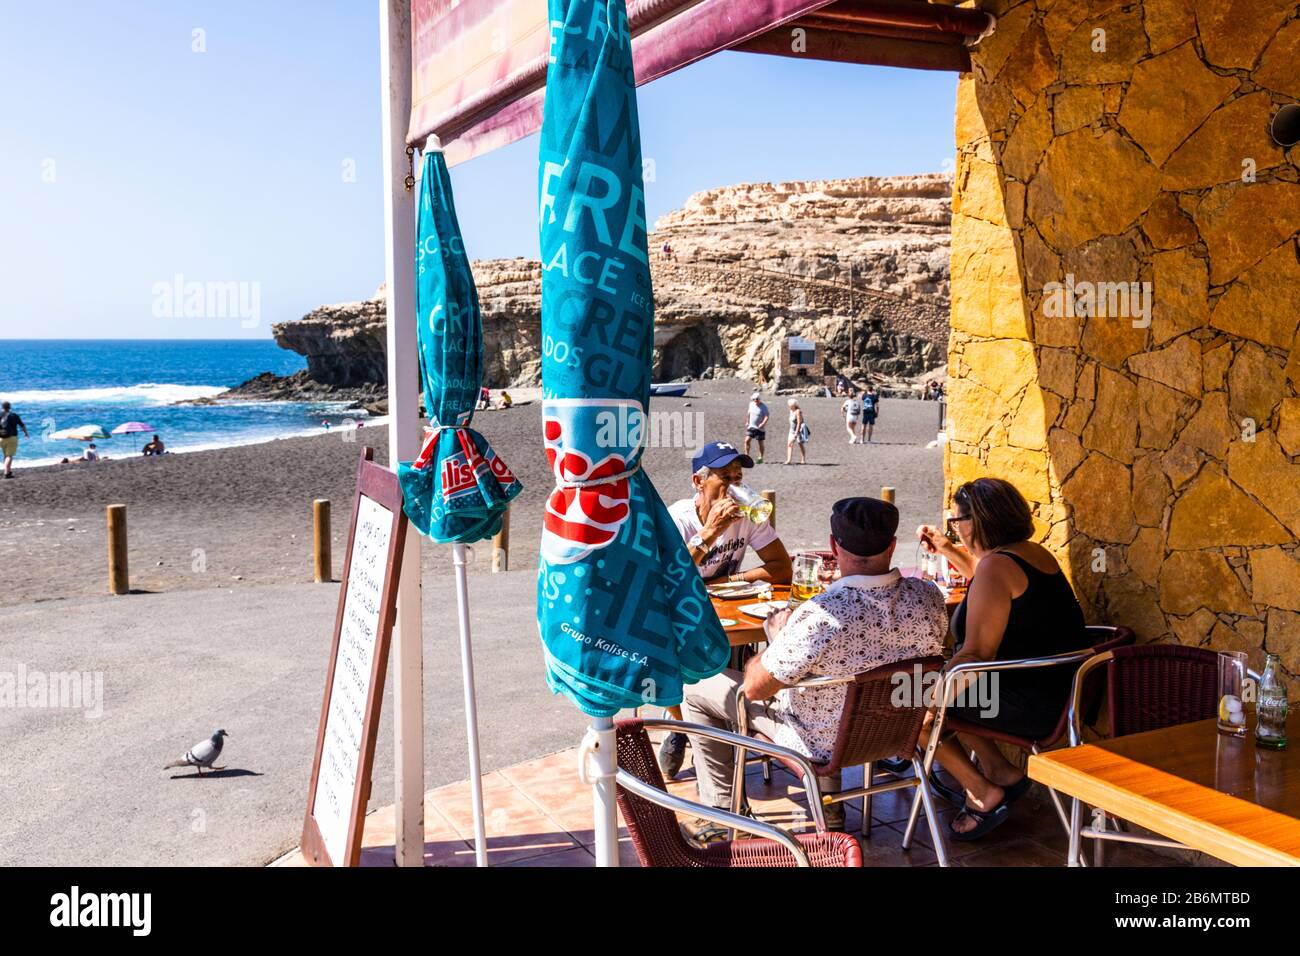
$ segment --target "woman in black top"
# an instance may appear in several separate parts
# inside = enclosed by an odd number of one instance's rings
[[[940,553],[970,581],[969,592],[953,616],[952,627],[957,649],[948,666],[964,663],[1048,656],[1088,646],[1083,613],[1069,583],[1050,551],[1028,540],[1034,530],[1030,508],[1016,488],[1005,480],[984,478],[961,485],[954,494],[954,516],[948,520],[965,548],[958,548],[937,529],[926,525],[917,531],[925,550]],[[965,688],[965,706],[949,707],[948,714],[1033,740],[1048,735],[1060,719],[1073,679],[1073,667],[994,672],[977,678],[983,683]],[[965,789],[965,810],[951,822],[952,838],[962,841],[979,838],[1005,820],[1011,803],[1030,787],[1024,771],[1008,761],[995,743],[982,737],[943,740],[936,749],[936,759]],[[978,767],[968,756],[974,749]]]

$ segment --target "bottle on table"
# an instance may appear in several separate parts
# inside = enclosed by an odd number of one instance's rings
[[[1257,715],[1256,746],[1269,749],[1285,749],[1287,742],[1286,726],[1288,713],[1288,694],[1285,682],[1281,674],[1280,660],[1277,654],[1267,654],[1265,669],[1259,683],[1256,711]]]

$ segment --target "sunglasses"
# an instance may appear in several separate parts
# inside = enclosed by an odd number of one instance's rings
[[[954,527],[957,523],[972,520],[972,515],[965,515],[963,516],[955,516],[947,518],[945,522],[945,530],[950,532],[954,530]]]

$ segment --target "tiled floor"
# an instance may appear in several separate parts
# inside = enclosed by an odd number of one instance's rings
[[[489,865],[497,866],[560,867],[594,866],[591,790],[578,781],[576,750],[569,749],[487,774],[483,782]],[[1046,791],[1037,786],[1016,805],[1012,818],[977,844],[948,841],[950,864],[957,866],[1060,866],[1065,862],[1066,838]],[[901,841],[911,799],[911,790],[885,793],[872,798],[872,832],[862,837],[860,799],[847,806],[847,829],[862,841],[865,866],[933,866],[937,863],[924,816],[920,819],[911,850],[902,850]],[[425,810],[425,864],[432,866],[474,866],[473,829],[468,781],[462,781],[427,792]],[[760,820],[791,827],[804,819],[806,805],[792,775],[774,768],[772,784],[763,784],[760,767],[754,763],[746,777],[751,805]],[[362,866],[393,865],[394,817],[391,805],[367,815],[362,850]],[[1135,845],[1113,844],[1107,847],[1107,865],[1152,866],[1186,865],[1191,857],[1160,853]],[[689,799],[695,799],[693,772],[688,766],[669,789]],[[620,861],[623,866],[640,865],[624,830],[620,830]],[[297,849],[272,865],[298,866],[307,865]],[[845,773],[844,787],[860,786],[861,768]],[[940,801],[940,818],[945,829],[955,812]]]

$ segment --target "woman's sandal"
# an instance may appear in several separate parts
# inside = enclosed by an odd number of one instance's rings
[[[972,842],[980,839],[1009,819],[1011,805],[1021,796],[1030,789],[1031,782],[1026,775],[1020,780],[1004,789],[1004,798],[990,810],[982,811],[963,804],[962,810],[949,825],[950,837],[959,842]],[[963,813],[976,821],[976,826],[965,832],[955,830],[954,825]]]
[[[966,795],[963,789],[948,786],[939,778],[937,770],[932,769],[929,775],[929,784],[932,791],[953,806],[959,808],[965,807]]]

